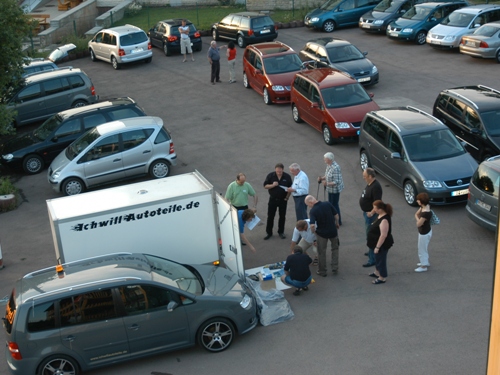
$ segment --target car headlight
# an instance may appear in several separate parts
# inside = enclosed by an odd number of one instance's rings
[[[313,17],[312,19],[311,17],[311,22],[318,22],[319,21],[319,17]]]
[[[424,180],[423,183],[424,187],[428,189],[430,189],[441,188],[442,186],[440,182],[435,180]]]
[[[456,39],[456,36],[454,36],[450,35],[450,36],[443,37],[445,38],[443,40],[447,41],[452,42]]]
[[[285,91],[285,90],[284,86],[278,85],[273,85],[272,88],[273,91]]]
[[[383,25],[384,21],[385,20],[376,20],[372,23],[375,25]]]
[[[59,172],[56,172],[54,173],[49,177],[53,180],[55,180],[59,178],[60,174]]]
[[[375,74],[378,73],[378,70],[376,66],[373,66],[372,71],[371,69],[371,74]]]
[[[346,129],[350,128],[350,124],[346,122],[336,122],[335,125],[336,128],[339,129]]]
[[[412,33],[413,31],[413,29],[411,28],[406,28],[402,29],[402,32],[405,33]]]
[[[240,302],[240,306],[245,309],[247,309],[251,306],[252,302],[252,298],[247,294],[246,293]]]
[[[12,160],[14,156],[13,154],[5,154],[7,155],[2,155],[2,158],[5,160]]]

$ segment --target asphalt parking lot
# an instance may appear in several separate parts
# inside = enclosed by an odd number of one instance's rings
[[[256,329],[238,339],[228,351],[211,355],[197,347],[93,371],[92,374],[242,374],[268,373],[337,374],[484,374],[486,369],[495,247],[495,235],[474,224],[465,215],[465,204],[433,208],[442,221],[435,229],[429,248],[432,267],[427,273],[418,274],[413,271],[417,262],[417,233],[413,216],[416,209],[406,204],[401,190],[379,176],[384,192],[383,200],[394,206],[394,245],[388,256],[389,279],[386,284],[374,286],[362,265],[365,261],[364,227],[358,201],[363,185],[356,142],[327,146],[319,133],[306,124],[294,123],[289,105],[266,106],[255,91],[245,89],[242,84],[242,48],[237,51],[237,83],[229,85],[227,65],[222,62],[221,77],[224,83],[213,86],[209,83],[210,68],[206,56],[210,38],[203,37],[203,52],[195,53],[195,62],[182,63],[182,56],[165,57],[161,50],[155,49],[152,63],[127,66],[115,72],[109,64],[82,59],[66,64],[83,69],[91,78],[101,99],[130,95],[151,115],[161,116],[172,133],[179,161],[173,175],[199,170],[222,194],[238,172],[244,172],[259,196],[258,215],[265,220],[267,211],[267,192],[261,187],[265,177],[279,161],[286,166],[298,162],[311,180],[310,194],[317,195],[316,177],[324,173],[323,153],[331,150],[342,169],[345,187],[339,200],[344,222],[340,230],[340,269],[338,275],[317,279],[308,292],[296,297],[289,291],[285,293],[295,314],[293,321]],[[496,62],[475,59],[450,51],[437,51],[427,46],[392,41],[381,35],[369,35],[356,28],[342,29],[329,34],[298,28],[280,31],[279,40],[299,51],[308,39],[329,35],[347,39],[367,54],[380,71],[380,83],[367,89],[382,108],[410,104],[429,112],[440,90],[463,85],[484,84],[500,90],[500,77]],[[44,172],[36,176],[15,175],[16,184],[21,190],[22,201],[17,210],[0,215],[0,240],[5,268],[1,272],[0,297],[8,295],[15,280],[28,272],[55,264],[55,257],[45,201],[57,197],[49,185]],[[276,236],[264,242],[264,225],[247,234],[258,253],[244,253],[245,268],[250,268],[285,259],[289,251],[289,241],[294,224],[294,206],[288,205],[286,241]],[[6,360],[0,358],[0,374],[7,374]],[[189,235],[196,235],[196,228],[186,228]]]

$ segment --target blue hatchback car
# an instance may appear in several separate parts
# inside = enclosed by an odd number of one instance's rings
[[[426,43],[426,37],[429,30],[440,22],[452,12],[469,4],[464,1],[450,3],[440,2],[434,2],[418,4],[409,9],[403,16],[390,23],[386,30],[386,35],[392,39],[413,41],[417,44],[422,45]]]
[[[313,10],[305,16],[304,23],[307,27],[322,30],[326,32],[331,32],[340,27],[352,25],[357,25],[359,20],[362,15],[371,10],[378,4],[379,0],[329,0],[319,8]]]

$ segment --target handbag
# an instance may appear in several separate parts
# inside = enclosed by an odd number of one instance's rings
[[[440,220],[433,210],[431,210],[431,214],[432,214],[430,221],[430,225],[436,225],[440,224]]]

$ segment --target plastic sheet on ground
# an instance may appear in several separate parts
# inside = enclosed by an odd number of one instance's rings
[[[252,290],[256,299],[259,312],[259,317],[260,323],[264,326],[275,324],[293,319],[294,315],[288,302],[284,296],[284,292],[276,289],[263,290],[259,281],[255,281],[247,277],[246,280],[248,285]]]

